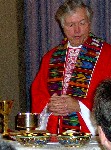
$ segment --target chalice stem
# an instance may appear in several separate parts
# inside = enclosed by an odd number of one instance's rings
[[[4,124],[3,135],[9,134],[8,133],[8,115],[4,115]]]

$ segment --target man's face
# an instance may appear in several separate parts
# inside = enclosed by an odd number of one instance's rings
[[[84,43],[84,42],[87,38],[89,34],[90,30],[90,22],[88,18],[86,10],[83,8],[78,8],[75,10],[77,11],[71,14],[66,15],[64,19],[63,29],[65,34],[70,42],[71,45],[74,46],[78,46]]]

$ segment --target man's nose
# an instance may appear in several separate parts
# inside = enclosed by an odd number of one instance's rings
[[[75,24],[77,25],[74,25],[74,33],[80,33],[80,29],[79,25]]]

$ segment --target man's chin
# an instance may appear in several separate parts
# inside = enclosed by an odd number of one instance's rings
[[[85,39],[83,40],[76,40],[70,41],[71,46],[76,47],[82,45],[84,43]],[[74,41],[74,42],[73,43],[73,41]]]

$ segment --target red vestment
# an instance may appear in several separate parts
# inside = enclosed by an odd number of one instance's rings
[[[43,57],[40,69],[32,84],[31,90],[32,98],[32,112],[35,113],[41,113],[49,101],[50,96],[47,85],[48,78],[49,68],[50,59],[52,55],[57,49],[57,47],[55,47],[55,48],[51,50]],[[101,81],[107,78],[110,78],[111,76],[111,45],[107,44],[108,43],[103,42],[103,44],[99,58],[96,65],[91,79],[90,84],[86,98],[82,98],[78,99],[91,111],[92,110],[94,93],[96,88]],[[58,120],[57,116],[51,115],[49,118],[47,126],[47,129],[52,133],[56,133]],[[84,132],[89,132],[89,131],[84,121],[79,113],[78,114],[79,120],[81,127],[81,131]]]

